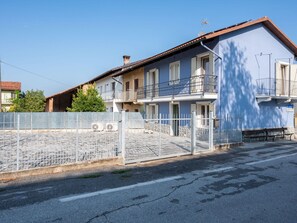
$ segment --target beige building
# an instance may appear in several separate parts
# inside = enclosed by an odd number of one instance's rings
[[[21,83],[19,82],[1,81],[3,82],[0,82],[1,94],[1,111],[5,111],[3,112],[9,111],[10,108],[12,104],[12,100],[16,98],[16,91],[21,91]]]

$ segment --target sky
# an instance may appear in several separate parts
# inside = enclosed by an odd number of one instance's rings
[[[85,82],[112,68],[123,64],[123,55],[131,55],[131,61],[143,59],[164,51],[196,37],[199,33],[212,31],[252,19],[256,19],[267,16],[297,45],[297,11],[297,0],[289,0],[278,1],[270,0],[219,0],[206,1],[196,0],[62,0],[0,0],[0,41],[1,77],[3,81],[18,81],[22,83],[22,91],[31,90],[43,90],[46,96],[54,94]],[[200,24],[206,20],[209,24],[205,25]]]

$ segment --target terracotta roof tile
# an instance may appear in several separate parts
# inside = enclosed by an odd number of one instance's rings
[[[5,90],[14,91],[19,90],[20,92],[21,88],[21,83],[19,82],[1,81],[3,82],[0,82],[1,90]]]

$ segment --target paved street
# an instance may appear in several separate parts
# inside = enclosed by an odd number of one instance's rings
[[[159,161],[159,165],[149,164],[134,166],[129,166],[124,169],[115,169],[70,175],[64,179],[60,178],[48,180],[43,179],[39,182],[18,182],[7,185],[1,183],[0,194],[0,216],[1,222],[116,222],[292,222],[296,222],[297,216],[297,142],[279,141],[267,143],[252,143],[232,150],[226,153],[222,152],[210,156],[200,157],[181,158],[164,162]]]

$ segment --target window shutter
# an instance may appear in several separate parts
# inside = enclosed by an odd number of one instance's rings
[[[150,85],[149,74],[149,72],[147,72],[146,75],[146,85]]]
[[[276,82],[276,95],[281,95],[282,87],[282,83],[281,78],[282,80],[281,68],[281,64],[277,62],[275,64]],[[271,81],[270,79],[269,81]],[[271,90],[270,88],[269,90]],[[268,86],[267,87],[268,89]]]
[[[158,105],[155,105],[155,109],[156,115],[154,116],[157,116],[153,118],[158,118],[159,116],[159,112]]]
[[[159,82],[159,71],[160,70],[156,69],[155,74],[155,83],[158,84]]]
[[[297,96],[297,64],[293,64],[289,66],[291,66],[291,95],[293,96]]]
[[[197,116],[196,105],[197,104],[191,104],[191,113],[195,111],[196,113]]]
[[[214,57],[213,53],[210,53],[209,56],[209,74],[207,75],[214,75]]]
[[[201,110],[201,105],[197,105],[197,127],[201,127],[202,125],[202,119],[201,121],[202,117]]]
[[[197,65],[197,57],[193,57],[191,60],[191,76],[195,76],[196,75]]]
[[[173,64],[170,64],[169,67],[169,81],[172,81],[173,80],[173,76],[174,68]]]
[[[177,74],[176,72],[177,76],[176,78],[177,80],[180,79],[180,61],[177,65]]]

